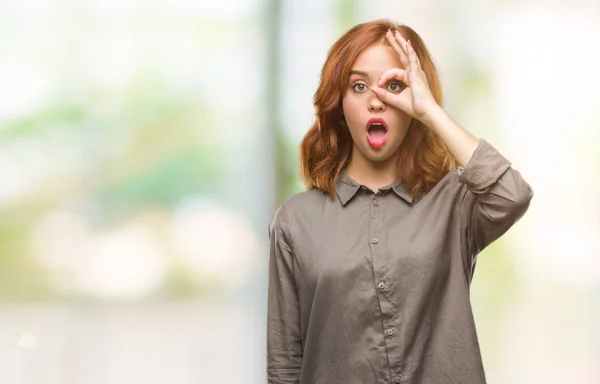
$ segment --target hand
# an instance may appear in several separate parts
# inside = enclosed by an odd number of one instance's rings
[[[403,111],[413,117],[420,120],[424,119],[429,112],[438,106],[429,88],[425,74],[422,69],[417,55],[409,41],[407,42],[397,31],[394,35],[389,29],[386,36],[390,44],[398,54],[405,69],[395,68],[384,73],[380,79],[376,87],[371,88],[380,100],[390,105]],[[401,93],[392,93],[382,88],[390,79],[396,79],[401,81],[407,86]]]

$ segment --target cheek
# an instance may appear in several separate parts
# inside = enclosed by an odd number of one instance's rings
[[[412,120],[412,118],[408,115],[400,111],[394,115],[395,124],[393,124],[397,127],[397,131],[401,133],[405,132],[408,128]]]
[[[360,110],[359,105],[359,101],[354,98],[344,98],[342,105],[346,122],[351,129],[355,128],[359,123],[360,125],[361,117],[359,111]]]

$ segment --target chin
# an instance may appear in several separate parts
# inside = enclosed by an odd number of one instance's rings
[[[388,155],[379,156],[375,157],[373,156],[369,157],[370,160],[374,162],[383,162],[388,160],[393,157],[392,154],[388,154]]]
[[[396,152],[389,149],[384,146],[384,147],[377,149],[371,148],[369,145],[366,152],[363,152],[366,158],[372,161],[377,162],[387,161],[388,160],[395,155]]]

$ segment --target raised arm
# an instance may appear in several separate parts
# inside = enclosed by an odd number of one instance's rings
[[[399,56],[404,69],[393,69],[381,76],[380,87],[393,77],[402,81],[408,86],[405,90],[398,94],[391,93],[382,88],[375,87],[371,90],[383,101],[405,112],[419,120],[438,135],[459,164],[459,182],[466,184],[465,192],[460,201],[462,248],[465,270],[470,281],[477,253],[508,230],[525,212],[533,195],[532,189],[516,170],[512,169],[510,163],[485,141],[477,139],[452,119],[436,101],[430,89],[419,59],[411,44],[398,33],[388,31],[387,39]]]
[[[477,254],[487,246],[501,236],[515,223],[520,219],[527,210],[533,195],[532,189],[517,170],[513,169],[508,161],[494,148],[483,139],[466,166],[458,169],[459,181],[467,187],[459,202],[461,215],[461,237],[463,258],[465,262],[465,271],[470,281],[472,276]]]

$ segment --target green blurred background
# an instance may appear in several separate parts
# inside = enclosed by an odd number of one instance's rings
[[[480,255],[472,289],[472,301],[489,383],[600,383],[600,74],[600,3],[596,1],[560,1],[545,5],[535,1],[440,1],[292,0],[150,1],[128,0],[0,0],[0,383],[180,383],[265,382],[266,328],[267,225],[275,208],[285,199],[303,189],[298,170],[298,145],[314,119],[312,98],[328,48],[347,29],[360,22],[387,17],[415,28],[424,38],[440,70],[446,110],[471,132],[492,142],[530,182],[536,194],[528,214],[503,237]]]

